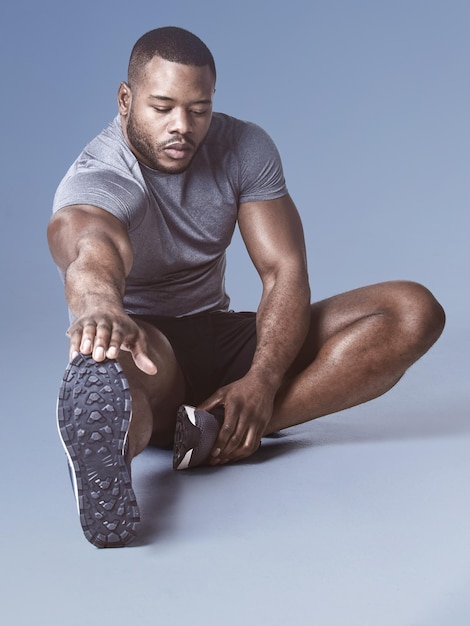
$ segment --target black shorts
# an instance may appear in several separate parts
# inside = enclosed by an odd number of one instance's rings
[[[244,376],[250,368],[256,346],[256,314],[252,312],[231,312],[221,312],[203,313],[178,318],[159,316],[136,316],[155,326],[168,338],[184,376],[186,385],[185,403],[196,406],[211,395],[219,388]]]

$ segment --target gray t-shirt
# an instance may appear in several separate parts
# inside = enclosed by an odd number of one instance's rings
[[[126,225],[134,252],[134,262],[126,283],[124,306],[128,313],[150,315],[182,316],[205,311],[228,310],[229,302],[224,281],[226,259],[225,252],[231,240],[236,222],[239,203],[279,198],[287,193],[279,154],[272,140],[259,126],[219,113],[214,113],[208,134],[189,168],[181,174],[168,174],[153,170],[138,162],[126,143],[118,117],[87,146],[65,175],[56,192],[53,208],[54,212],[71,205],[88,204],[107,210]]]

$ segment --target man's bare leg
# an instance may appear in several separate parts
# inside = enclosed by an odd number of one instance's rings
[[[429,349],[441,334],[446,320],[443,309],[427,289],[416,283],[398,281],[374,285],[354,290],[311,305],[311,321],[308,335],[300,352],[285,377],[285,381],[276,395],[272,417],[264,431],[264,435],[366,402],[381,395],[394,386],[408,368]],[[229,436],[226,445],[207,461],[211,466],[239,460],[252,454],[254,450],[252,441],[241,442],[238,438]],[[216,397],[209,400],[208,405],[215,405]],[[203,414],[206,407],[199,407]]]
[[[150,442],[160,446],[166,446],[172,443],[174,435],[177,409],[184,401],[184,378],[170,345],[165,336],[152,325],[141,320],[134,319],[145,332],[147,337],[149,350],[148,355],[156,365],[158,370],[156,375],[147,375],[137,368],[130,354],[121,350],[119,361],[128,380],[132,399],[132,420],[129,432],[129,457],[133,458],[146,448]]]
[[[445,317],[442,308],[429,291],[417,283],[401,282],[389,282],[362,288],[333,297],[313,305],[310,332],[295,364],[300,372],[284,386],[278,394],[272,419],[267,428],[266,434],[348,408],[378,397],[394,386],[407,369],[429,349],[439,337],[444,327]]]

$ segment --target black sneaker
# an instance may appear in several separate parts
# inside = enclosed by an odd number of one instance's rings
[[[222,416],[218,417],[206,411],[187,405],[182,405],[178,411],[176,425],[175,438],[173,454],[173,469],[180,470],[207,464],[211,450],[215,442],[223,420]]]
[[[81,524],[87,540],[97,547],[121,547],[127,545],[135,538],[137,525],[139,521],[139,511],[131,483],[130,467],[126,459],[128,433],[131,417],[131,399],[127,381],[118,362],[114,360],[108,360],[98,363],[90,356],[79,354],[70,363],[65,372],[59,394],[57,415],[59,431],[67,456]]]

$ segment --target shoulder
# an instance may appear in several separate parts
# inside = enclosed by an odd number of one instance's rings
[[[259,125],[250,121],[242,120],[220,112],[215,112],[213,115],[210,128],[208,134],[204,143],[208,145],[223,144],[234,149],[255,144],[259,141],[275,145],[268,133]]]
[[[133,212],[146,198],[145,185],[138,162],[126,143],[121,129],[119,119],[116,117],[111,124],[89,143],[85,147],[61,181],[55,194],[53,210],[56,211],[70,204],[88,204],[102,208],[112,213],[123,221],[129,223]]]
[[[238,204],[258,200],[267,200],[283,196],[287,193],[281,159],[275,144],[267,132],[256,123],[241,120],[222,113],[214,113],[211,125],[204,147],[212,162],[216,162],[218,167],[223,169],[225,175],[232,177],[238,194],[237,198]]]

